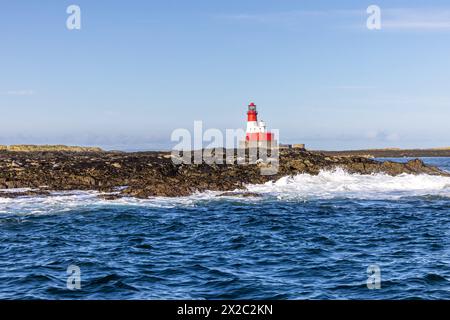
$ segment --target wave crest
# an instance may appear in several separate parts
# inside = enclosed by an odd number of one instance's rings
[[[310,198],[350,198],[373,199],[390,199],[408,196],[438,195],[448,197],[450,196],[450,177],[423,175],[404,174],[396,176],[392,176],[384,174],[363,175],[359,174],[351,174],[341,169],[337,169],[333,171],[322,171],[316,176],[305,174],[301,174],[291,177],[284,177],[274,182],[270,182],[260,185],[247,185],[248,191],[277,196],[279,198],[305,197]]]
[[[450,177],[423,175],[416,175],[404,174],[397,176],[391,176],[384,174],[363,175],[357,174],[351,174],[341,169],[331,171],[322,171],[317,175],[302,174],[291,177],[284,177],[278,180],[259,185],[246,185],[248,191],[261,194],[263,197],[253,198],[239,198],[239,201],[252,202],[268,199],[288,200],[331,199],[335,198],[395,200],[404,197],[426,196],[430,199],[450,198]],[[223,201],[228,199],[237,200],[232,196],[217,197],[222,193],[210,191],[195,194],[191,196],[174,198],[156,197],[148,199],[122,198],[115,200],[105,200],[99,197],[100,193],[93,191],[73,191],[71,192],[55,192],[48,196],[41,196],[10,198],[0,198],[0,214],[13,213],[21,215],[36,214],[50,214],[68,212],[82,208],[94,209],[99,207],[112,206],[121,206],[165,208],[171,208],[179,206],[194,206],[200,204],[204,201]]]

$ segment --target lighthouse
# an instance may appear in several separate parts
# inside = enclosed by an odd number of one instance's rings
[[[274,135],[272,132],[267,131],[265,121],[258,121],[258,114],[255,103],[251,102],[248,106],[247,117],[247,123],[246,134],[245,147],[270,147],[275,144]]]

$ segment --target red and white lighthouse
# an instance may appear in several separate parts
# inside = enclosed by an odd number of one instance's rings
[[[247,119],[246,140],[247,143],[254,142],[265,142],[272,143],[274,140],[274,134],[266,130],[266,125],[264,121],[259,121],[258,123],[257,117],[258,113],[256,109],[256,106],[253,102],[248,105]]]

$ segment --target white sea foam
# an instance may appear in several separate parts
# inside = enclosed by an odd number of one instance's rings
[[[305,198],[349,198],[372,199],[394,199],[407,196],[420,196],[429,195],[450,196],[450,177],[404,174],[397,176],[392,176],[384,174],[374,174],[370,175],[350,174],[341,169],[331,171],[322,171],[316,176],[306,174],[302,174],[291,177],[284,177],[274,182],[270,182],[260,185],[250,185],[247,187],[249,191],[276,196],[281,199],[302,197]]]
[[[334,171],[323,171],[318,175],[301,174],[291,177],[284,177],[276,181],[258,185],[247,185],[248,191],[262,194],[262,198],[239,198],[239,201],[253,202],[268,199],[291,200],[300,199],[325,199],[342,198],[365,199],[379,199],[394,200],[402,197],[434,195],[446,197],[450,197],[450,177],[423,175],[412,175],[404,174],[395,177],[383,174],[363,175],[351,174],[339,169]],[[199,193],[186,197],[171,198],[165,197],[156,197],[148,199],[124,198],[113,200],[105,200],[99,197],[100,193],[93,191],[72,191],[70,192],[56,192],[48,196],[41,196],[10,198],[0,198],[0,213],[31,214],[46,214],[61,213],[84,208],[93,209],[104,206],[126,206],[172,208],[178,206],[192,206],[197,205],[203,201],[222,201],[226,199],[237,199],[233,196],[217,197],[222,192],[215,192],[211,191]],[[14,190],[18,192],[27,190]]]
[[[13,188],[9,189],[0,189],[0,193],[21,193],[29,191],[30,191],[34,190],[30,188]]]
[[[179,206],[191,206],[202,200],[208,200],[216,198],[217,192],[211,192],[197,193],[191,196],[174,198],[164,197],[155,197],[147,199],[139,199],[130,197],[126,197],[113,200],[105,200],[100,197],[101,193],[94,191],[64,191],[62,192],[54,192],[49,195],[37,196],[23,196],[15,198],[4,198],[0,197],[0,214],[5,213],[26,214],[47,214],[62,213],[74,210],[79,210],[84,208],[94,210],[99,207],[108,206],[124,206],[145,207],[168,208]],[[28,190],[15,190],[18,192]]]

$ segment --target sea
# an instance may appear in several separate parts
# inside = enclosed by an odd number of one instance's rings
[[[0,299],[450,299],[450,177],[405,174],[394,177],[382,174],[367,175],[349,174],[342,170],[322,171],[318,176],[303,174],[260,185],[247,185],[250,191],[260,193],[259,197],[220,196],[218,192],[198,193],[188,197],[168,198],[102,200],[95,192],[59,192],[48,196],[9,198],[0,198]],[[450,172],[450,158],[423,158],[425,162]]]

